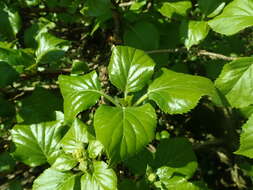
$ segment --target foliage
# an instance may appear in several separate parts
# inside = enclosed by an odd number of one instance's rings
[[[156,189],[197,190],[220,189],[252,189],[253,185],[252,171],[253,145],[252,129],[253,125],[252,69],[253,31],[253,0],[191,0],[175,0],[169,1],[135,0],[127,2],[123,0],[7,0],[0,2],[0,152],[0,189],[67,190],[123,190],[128,189],[141,190]]]

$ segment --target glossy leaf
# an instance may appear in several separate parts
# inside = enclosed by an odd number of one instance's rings
[[[151,23],[146,21],[142,21],[136,23],[132,26],[125,30],[124,37],[123,37],[125,45],[140,49],[145,50],[153,50],[158,48],[159,46],[159,32],[154,24]]]
[[[251,116],[247,122],[242,127],[242,132],[240,138],[240,146],[238,150],[234,153],[241,155],[246,156],[250,158],[253,158],[253,115],[251,115]]]
[[[15,39],[16,35],[19,31],[21,28],[21,19],[19,14],[18,11],[12,8],[8,7],[4,4],[0,3],[0,22],[3,27],[0,28],[0,33],[7,37],[7,38],[11,40]]]
[[[184,16],[186,16],[187,12],[192,6],[191,1],[179,1],[177,2],[164,2],[160,8],[158,10],[162,15],[168,17],[168,18],[172,18],[173,14],[178,14]]]
[[[93,164],[93,171],[90,175],[90,173],[85,173],[81,178],[81,188],[85,190],[117,190],[117,177],[113,170],[108,168],[107,164],[101,161],[94,161]]]
[[[132,156],[137,153],[148,143],[153,140],[154,136],[154,131],[156,127],[156,115],[155,111],[151,105],[147,104],[140,107],[114,107],[102,105],[98,108],[95,114],[94,119],[94,125],[97,139],[103,144],[109,156],[113,161],[126,158]]]
[[[102,152],[104,148],[102,144],[101,145],[100,141],[95,140],[91,140],[89,143],[88,150],[89,157],[95,159],[97,157],[102,155]]]
[[[197,45],[198,44],[203,40],[205,39],[208,34],[209,30],[209,26],[208,26],[207,22],[203,21],[198,21],[188,20],[190,21],[186,21],[182,22],[181,29],[181,33],[182,39],[187,49],[190,49],[193,45]]]
[[[252,91],[253,89],[252,82],[253,58],[242,58],[225,65],[220,75],[216,81],[215,82],[216,85],[223,94],[225,95],[229,102],[233,107],[240,108],[245,107],[253,103],[253,96]]]
[[[26,125],[17,125],[11,130],[12,138],[13,142],[15,143],[16,147],[14,154],[15,157],[31,167],[39,166],[48,162],[48,163],[52,164],[61,152],[60,147],[60,141],[65,130],[63,126],[61,121],[54,121],[52,122],[42,123],[38,124]]]
[[[52,168],[50,168],[46,170],[34,181],[32,190],[75,190],[75,182],[77,175],[75,175],[69,172],[61,172]]]
[[[101,88],[99,80],[97,75],[95,71],[94,71],[90,73],[82,76],[65,76],[61,75],[59,78],[59,83],[62,95],[63,95],[64,101],[64,111],[66,121],[73,120],[76,115],[82,111],[83,111],[94,105],[100,97],[101,96],[100,92]]]
[[[63,150],[67,153],[72,153],[80,147],[83,147],[84,142],[85,143],[87,144],[89,140],[90,136],[88,129],[88,126],[78,119],[75,119],[71,127],[63,138],[62,137],[61,143]]]
[[[77,165],[77,161],[74,159],[72,155],[66,154],[62,153],[64,154],[59,155],[56,159],[52,166],[52,168],[53,168],[60,171],[66,171],[70,170],[76,166]]]
[[[217,104],[221,104],[220,99],[213,84],[209,79],[199,76],[195,76],[187,74],[180,73],[174,72],[164,68],[163,70],[163,74],[152,82],[148,89],[148,95],[149,99],[154,100],[163,111],[170,114],[179,114],[187,112],[194,108],[197,104],[201,97],[207,95],[211,97],[213,101]]]
[[[37,58],[36,62],[38,63],[42,61],[43,62],[49,62],[56,61],[63,56],[68,49],[69,47],[69,42],[65,40],[60,39],[48,33],[44,33],[40,35],[39,34],[36,39],[38,43],[38,47],[35,53]]]
[[[166,167],[162,170],[167,172],[165,173],[171,174],[167,177],[169,177],[174,173],[179,173],[184,175],[188,178],[189,178],[193,175],[197,168],[197,162],[196,157],[192,149],[192,147],[189,141],[184,138],[172,138],[172,139],[161,141],[161,142],[158,146],[155,158],[154,164],[153,164],[155,168],[158,168],[162,166]]]
[[[16,70],[16,72],[21,73],[23,72],[25,68],[31,65],[35,62],[33,57],[25,51],[21,49],[18,50],[9,48],[10,47],[6,47],[6,44],[2,43],[0,43],[0,61],[5,62],[11,66],[12,68]]]
[[[147,83],[151,77],[153,73],[155,64],[153,61],[144,51],[124,46],[118,46],[113,49],[113,50],[109,66],[109,74],[110,80],[112,84],[126,93],[129,92],[135,92],[141,90]]]
[[[253,1],[251,0],[235,0],[230,3],[230,4],[226,6],[221,14],[212,20],[208,22],[211,28],[216,32],[227,35],[232,35],[248,27],[253,26]]]
[[[33,24],[28,28],[24,31],[24,42],[26,46],[27,47],[35,49],[37,49],[38,44],[37,43],[36,38],[40,38],[40,34],[41,35],[44,33],[48,33],[51,28],[52,30],[55,26],[55,23],[51,22],[43,17],[42,17],[37,20],[39,21]]]

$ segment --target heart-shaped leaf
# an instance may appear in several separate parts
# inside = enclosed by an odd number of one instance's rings
[[[144,51],[125,46],[118,46],[113,49],[113,50],[109,66],[109,74],[110,80],[114,86],[115,86],[125,92],[126,95],[129,92],[135,92],[141,90],[147,83],[151,77],[152,76],[155,64],[153,61]]]
[[[253,1],[251,0],[235,0],[230,3],[230,4],[226,6],[221,14],[210,21],[208,23],[213,30],[219,33],[227,35],[232,35],[248,27],[253,26]]]
[[[107,164],[101,161],[96,161],[94,162],[93,163],[93,171],[90,175],[90,173],[85,173],[81,178],[81,188],[84,190],[117,190],[117,177],[113,170],[108,168]]]
[[[179,114],[187,112],[195,107],[202,96],[209,95],[216,104],[221,104],[220,99],[212,82],[208,79],[203,77],[180,73],[175,72],[164,68],[163,70],[163,74],[152,82],[148,89],[148,95],[149,99],[154,100],[163,111],[170,114]]]
[[[253,58],[242,58],[225,65],[220,75],[216,81],[215,82],[216,87],[218,87],[221,92],[225,95],[229,102],[233,107],[240,108],[248,106],[253,103],[253,93],[252,95],[253,88],[252,84],[253,80],[251,76],[252,76],[253,64]]]
[[[113,161],[117,160],[124,159],[133,155],[140,151],[143,147],[153,140],[154,136],[154,131],[156,127],[156,114],[154,109],[150,104],[146,104],[140,107],[114,107],[102,105],[97,110],[94,117],[94,123],[96,134],[97,139],[103,144],[109,156]]]
[[[48,162],[48,163],[52,164],[61,152],[60,147],[60,141],[66,128],[62,126],[62,121],[54,121],[52,122],[42,123],[38,124],[26,125],[17,125],[11,130],[12,138],[13,142],[15,143],[16,147],[14,154],[15,157],[31,167],[39,166]]]
[[[65,76],[61,75],[59,78],[59,83],[62,95],[63,95],[64,101],[64,111],[66,121],[73,120],[76,115],[80,112],[85,110],[94,105],[100,97],[101,96],[100,92],[101,88],[98,78],[98,77],[95,71],[94,71],[90,73],[82,76]]]

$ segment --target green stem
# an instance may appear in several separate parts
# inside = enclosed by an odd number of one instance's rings
[[[126,89],[124,92],[124,100],[126,101],[128,93]]]
[[[119,107],[120,107],[119,103],[117,102],[110,96],[101,91],[99,93],[112,103],[116,106]]]
[[[145,94],[141,97],[140,97],[136,103],[133,105],[137,106],[141,104],[142,102],[148,98],[148,93]]]

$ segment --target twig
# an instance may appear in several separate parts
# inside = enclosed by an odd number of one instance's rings
[[[180,51],[184,51],[184,49],[179,49],[175,48],[177,49],[166,49],[154,50],[146,51],[146,53],[150,54],[165,53],[175,53]]]
[[[71,72],[71,69],[69,68],[64,68],[66,69],[56,70],[51,70],[39,71],[35,73],[31,74],[21,74],[20,77],[22,80],[25,80],[39,76],[51,76],[56,77],[61,74],[67,74]]]
[[[198,53],[198,55],[201,55],[199,56],[204,55],[210,57],[212,59],[219,59],[231,61],[238,59],[237,57],[229,57],[221,54],[205,51],[207,50],[200,50]]]
[[[130,6],[135,3],[134,1],[130,1],[128,2],[124,2],[119,4],[119,7],[125,7]]]
[[[220,139],[212,139],[214,140],[207,141],[203,143],[199,143],[193,144],[193,148],[196,152],[196,150],[205,149],[208,147],[213,146],[219,146],[223,144],[224,144],[224,140]]]

